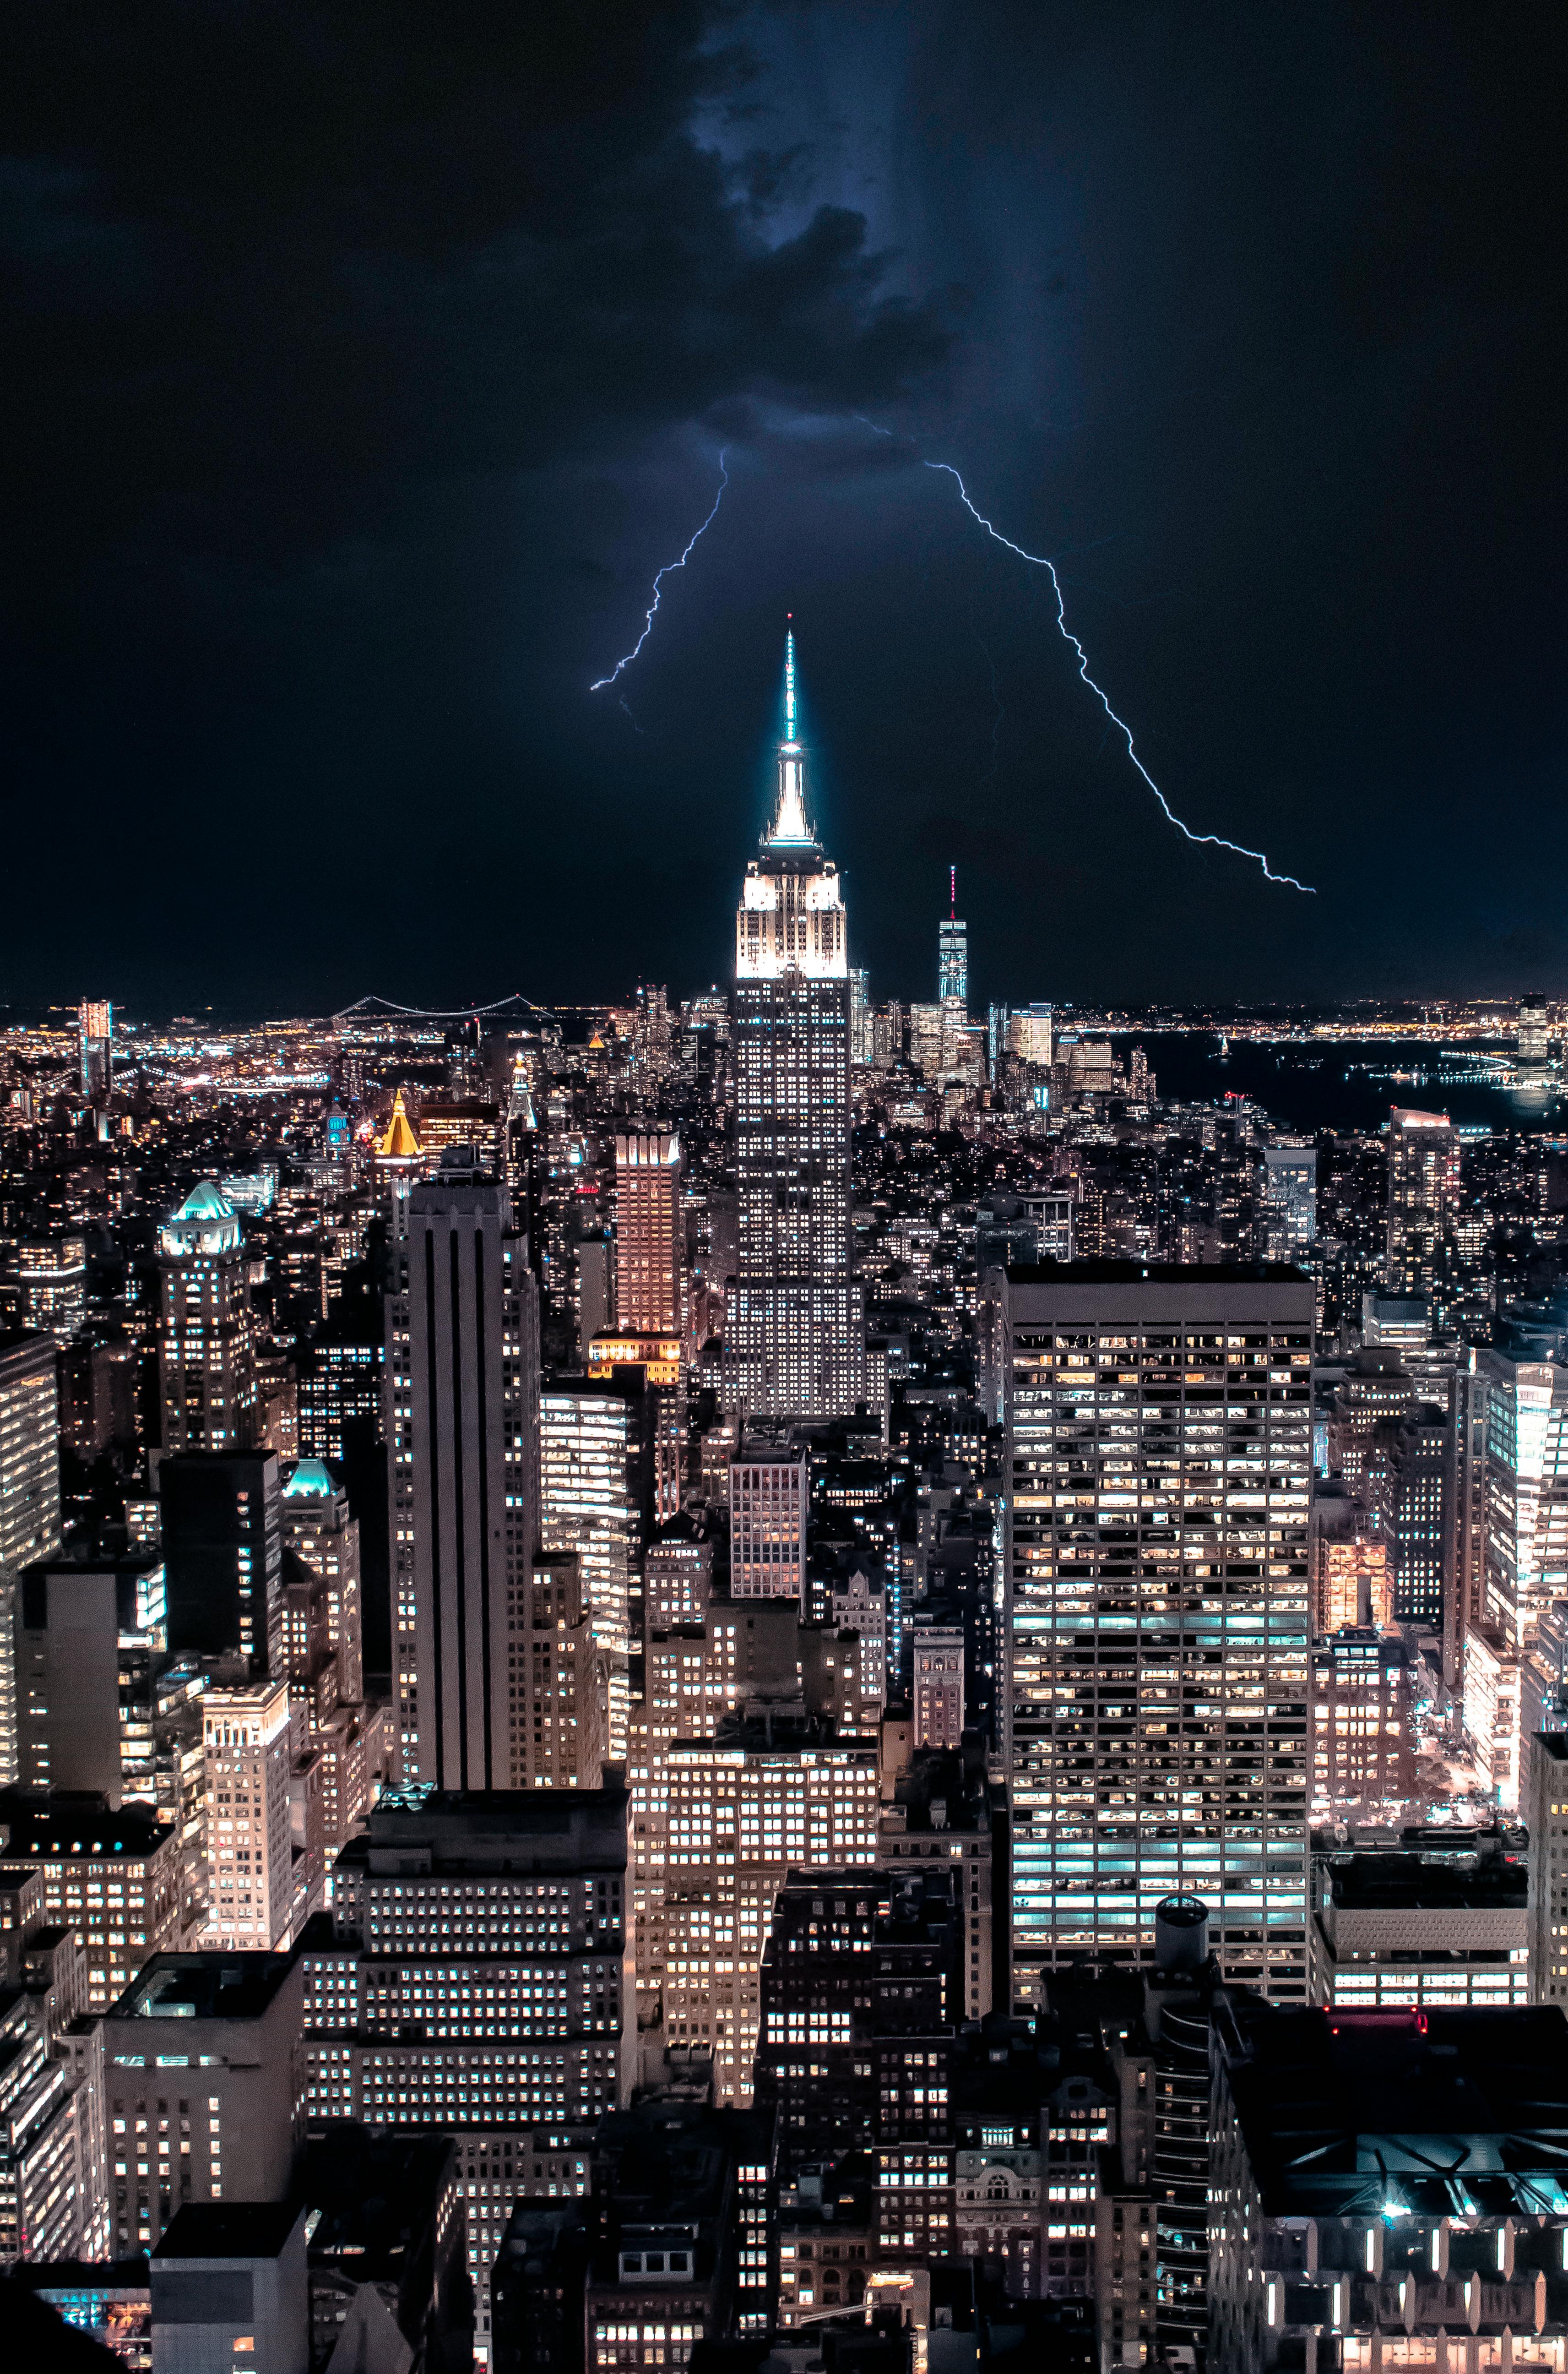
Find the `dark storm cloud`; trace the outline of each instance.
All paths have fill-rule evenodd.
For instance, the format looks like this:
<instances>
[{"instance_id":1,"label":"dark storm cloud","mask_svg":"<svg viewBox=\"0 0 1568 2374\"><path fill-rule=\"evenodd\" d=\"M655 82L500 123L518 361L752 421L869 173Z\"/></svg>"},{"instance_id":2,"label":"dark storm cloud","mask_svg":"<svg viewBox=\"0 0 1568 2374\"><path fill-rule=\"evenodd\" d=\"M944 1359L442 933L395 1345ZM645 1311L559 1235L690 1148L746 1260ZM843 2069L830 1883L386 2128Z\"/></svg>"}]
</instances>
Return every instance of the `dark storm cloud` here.
<instances>
[{"instance_id":1,"label":"dark storm cloud","mask_svg":"<svg viewBox=\"0 0 1568 2374\"><path fill-rule=\"evenodd\" d=\"M1560 135L1568 26L1560 10L1056 5L1054 0L595 7L69 1L10 13L0 39L0 186L7 851L18 878L53 882L67 817L68 876L10 914L0 993L297 1005L353 995L620 994L641 971L689 990L723 967L734 880L761 805L781 611L796 609L821 815L849 882L852 942L879 994L930 993L933 923L956 859L982 996L1131 997L1509 986L1523 966L1568 989L1562 703L1568 347ZM1069 619L1176 811L1318 885L1306 901L1167 827L1059 642L1043 576L987 542L928 459L953 460L1006 535L1060 558ZM727 441L731 488L625 689L634 718L586 689L637 639L653 579L708 512Z\"/></svg>"},{"instance_id":2,"label":"dark storm cloud","mask_svg":"<svg viewBox=\"0 0 1568 2374\"><path fill-rule=\"evenodd\" d=\"M152 6L67 5L13 14L0 90L0 233L10 320L7 440L22 567L65 578L115 537L146 535L174 549L285 554L379 519L391 486L418 476L536 467L569 448L629 438L748 390L830 404L887 398L940 356L943 336L930 316L885 296L859 217L824 206L787 245L770 248L752 228L753 193L787 164L756 158L740 194L685 129L695 100L742 69L701 52L708 11L615 5L570 9L454 5Z\"/></svg>"}]
</instances>

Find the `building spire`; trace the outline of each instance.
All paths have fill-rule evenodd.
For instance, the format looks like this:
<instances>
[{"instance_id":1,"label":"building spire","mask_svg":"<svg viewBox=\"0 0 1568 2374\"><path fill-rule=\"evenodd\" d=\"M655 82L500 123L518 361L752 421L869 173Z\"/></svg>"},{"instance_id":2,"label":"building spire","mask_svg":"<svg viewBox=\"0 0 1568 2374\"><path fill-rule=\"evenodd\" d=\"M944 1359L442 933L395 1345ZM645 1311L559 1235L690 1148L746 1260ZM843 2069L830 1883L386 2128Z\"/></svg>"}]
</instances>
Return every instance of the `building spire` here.
<instances>
[{"instance_id":1,"label":"building spire","mask_svg":"<svg viewBox=\"0 0 1568 2374\"><path fill-rule=\"evenodd\" d=\"M795 661L792 630L787 629L784 679L785 735L778 748L778 783L775 821L768 836L769 845L813 846L815 840L807 822L803 804L803 751L798 736Z\"/></svg>"}]
</instances>

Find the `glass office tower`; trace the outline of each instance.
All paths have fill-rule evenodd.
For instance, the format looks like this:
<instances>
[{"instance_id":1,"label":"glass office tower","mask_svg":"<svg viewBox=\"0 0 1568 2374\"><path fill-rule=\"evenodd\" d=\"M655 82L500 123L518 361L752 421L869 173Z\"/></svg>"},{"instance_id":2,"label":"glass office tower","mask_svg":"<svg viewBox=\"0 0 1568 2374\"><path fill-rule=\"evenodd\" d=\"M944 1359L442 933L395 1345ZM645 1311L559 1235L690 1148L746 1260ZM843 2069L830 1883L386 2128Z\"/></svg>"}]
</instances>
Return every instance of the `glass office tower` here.
<instances>
[{"instance_id":1,"label":"glass office tower","mask_svg":"<svg viewBox=\"0 0 1568 2374\"><path fill-rule=\"evenodd\" d=\"M1151 1957L1156 1905L1169 1895L1199 1896L1211 1910L1213 1945L1224 1974L1281 2001L1305 2001L1306 1930L1307 1580L1313 1287L1297 1270L1270 1264L1183 1267L1109 1261L1008 1273L1003 1310L1008 1396L1007 1610L1011 1661L1007 1733L1012 1820L1014 2004L1036 2004L1041 1974L1077 1956Z\"/></svg>"}]
</instances>

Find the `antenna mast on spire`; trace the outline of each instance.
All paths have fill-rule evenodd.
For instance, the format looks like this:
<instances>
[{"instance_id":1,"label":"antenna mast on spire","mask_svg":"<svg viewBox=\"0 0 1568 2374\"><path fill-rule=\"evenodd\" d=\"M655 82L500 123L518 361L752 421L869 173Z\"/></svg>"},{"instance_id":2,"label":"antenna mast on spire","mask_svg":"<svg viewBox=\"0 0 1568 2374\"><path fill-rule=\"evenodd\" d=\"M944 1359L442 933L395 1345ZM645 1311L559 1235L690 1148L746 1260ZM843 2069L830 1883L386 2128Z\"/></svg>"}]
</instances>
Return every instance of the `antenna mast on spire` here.
<instances>
[{"instance_id":1,"label":"antenna mast on spire","mask_svg":"<svg viewBox=\"0 0 1568 2374\"><path fill-rule=\"evenodd\" d=\"M956 868L954 864L950 867L950 919L956 920Z\"/></svg>"},{"instance_id":2,"label":"antenna mast on spire","mask_svg":"<svg viewBox=\"0 0 1568 2374\"><path fill-rule=\"evenodd\" d=\"M795 659L792 631L787 631L785 675L785 734L778 750L778 789L775 821L768 840L773 846L787 845L807 848L814 845L803 806L803 753L798 735Z\"/></svg>"}]
</instances>

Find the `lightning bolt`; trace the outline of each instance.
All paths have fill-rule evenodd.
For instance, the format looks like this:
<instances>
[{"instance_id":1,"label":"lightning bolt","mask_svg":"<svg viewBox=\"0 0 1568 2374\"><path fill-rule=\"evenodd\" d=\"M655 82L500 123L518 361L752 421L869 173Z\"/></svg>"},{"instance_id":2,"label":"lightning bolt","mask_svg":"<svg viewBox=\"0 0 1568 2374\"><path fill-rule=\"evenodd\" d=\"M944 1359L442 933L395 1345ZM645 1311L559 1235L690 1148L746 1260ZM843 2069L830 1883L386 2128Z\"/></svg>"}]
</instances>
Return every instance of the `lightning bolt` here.
<instances>
[{"instance_id":1,"label":"lightning bolt","mask_svg":"<svg viewBox=\"0 0 1568 2374\"><path fill-rule=\"evenodd\" d=\"M613 685L638 656L650 634L655 616L661 605L662 579L669 573L685 567L692 552L716 516L729 480L726 464L727 447L720 450L719 457L720 485L708 514L696 531L679 558L660 569L653 582L653 597L647 612L644 629L631 651L620 659L607 676L592 683L588 689L594 692Z\"/></svg>"},{"instance_id":2,"label":"lightning bolt","mask_svg":"<svg viewBox=\"0 0 1568 2374\"><path fill-rule=\"evenodd\" d=\"M1101 703L1108 721L1124 736L1129 759L1155 798L1166 817L1191 843L1223 848L1258 864L1267 880L1314 896L1315 888L1288 875L1273 872L1264 852L1240 845L1217 834L1194 832L1175 812L1137 754L1132 731L1113 708L1106 693L1090 675L1085 649L1066 624L1064 599L1056 567L1048 558L1031 554L1000 533L976 507L956 467L943 462L925 461L924 466L953 476L965 508L990 537L1032 566L1047 570L1056 598L1058 629L1078 657L1080 677Z\"/></svg>"}]
</instances>

